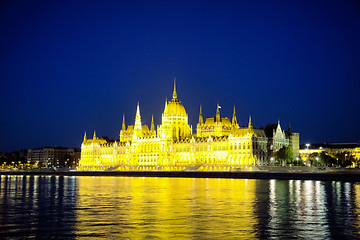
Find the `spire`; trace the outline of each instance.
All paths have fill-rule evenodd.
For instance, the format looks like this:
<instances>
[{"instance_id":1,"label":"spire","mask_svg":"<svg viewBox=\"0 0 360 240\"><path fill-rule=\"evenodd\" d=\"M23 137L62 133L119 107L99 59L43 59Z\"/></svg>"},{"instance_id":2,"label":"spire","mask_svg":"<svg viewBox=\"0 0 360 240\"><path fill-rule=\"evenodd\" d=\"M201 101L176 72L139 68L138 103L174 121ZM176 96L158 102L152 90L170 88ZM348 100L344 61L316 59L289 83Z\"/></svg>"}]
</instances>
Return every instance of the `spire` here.
<instances>
[{"instance_id":1,"label":"spire","mask_svg":"<svg viewBox=\"0 0 360 240\"><path fill-rule=\"evenodd\" d=\"M123 115L122 129L124 132L126 130L125 119L125 115Z\"/></svg>"},{"instance_id":2,"label":"spire","mask_svg":"<svg viewBox=\"0 0 360 240\"><path fill-rule=\"evenodd\" d=\"M151 131L155 131L154 123L153 114L152 116L151 127Z\"/></svg>"},{"instance_id":3,"label":"spire","mask_svg":"<svg viewBox=\"0 0 360 240\"><path fill-rule=\"evenodd\" d=\"M87 140L86 132L85 130L84 138L83 142L86 142Z\"/></svg>"},{"instance_id":4,"label":"spire","mask_svg":"<svg viewBox=\"0 0 360 240\"><path fill-rule=\"evenodd\" d=\"M200 108L199 119L199 124L202 125L203 123L203 121L202 108L200 104Z\"/></svg>"},{"instance_id":5,"label":"spire","mask_svg":"<svg viewBox=\"0 0 360 240\"><path fill-rule=\"evenodd\" d=\"M236 117L235 106L234 107L233 116L232 121L232 125L235 126L238 124L237 121Z\"/></svg>"},{"instance_id":6,"label":"spire","mask_svg":"<svg viewBox=\"0 0 360 240\"><path fill-rule=\"evenodd\" d=\"M249 123L248 124L249 128L252 127L251 118L251 114L249 117Z\"/></svg>"},{"instance_id":7,"label":"spire","mask_svg":"<svg viewBox=\"0 0 360 240\"><path fill-rule=\"evenodd\" d=\"M280 120L278 120L277 128L276 131L282 132L282 130L280 124Z\"/></svg>"},{"instance_id":8,"label":"spire","mask_svg":"<svg viewBox=\"0 0 360 240\"><path fill-rule=\"evenodd\" d=\"M176 86L176 79L174 76L174 86L173 95L173 99L176 100L177 99Z\"/></svg>"},{"instance_id":9,"label":"spire","mask_svg":"<svg viewBox=\"0 0 360 240\"><path fill-rule=\"evenodd\" d=\"M94 130L93 140L94 139L96 139L96 131Z\"/></svg>"},{"instance_id":10,"label":"spire","mask_svg":"<svg viewBox=\"0 0 360 240\"><path fill-rule=\"evenodd\" d=\"M167 106L167 99L166 97L164 109L164 114L166 112Z\"/></svg>"},{"instance_id":11,"label":"spire","mask_svg":"<svg viewBox=\"0 0 360 240\"><path fill-rule=\"evenodd\" d=\"M218 103L217 105L217 109L215 122L220 122L220 113L219 109L220 107Z\"/></svg>"},{"instance_id":12,"label":"spire","mask_svg":"<svg viewBox=\"0 0 360 240\"><path fill-rule=\"evenodd\" d=\"M291 133L291 126L289 121L288 132L289 133Z\"/></svg>"},{"instance_id":13,"label":"spire","mask_svg":"<svg viewBox=\"0 0 360 240\"><path fill-rule=\"evenodd\" d=\"M136 115L135 120L135 124L134 128L137 129L141 129L141 119L139 106L139 102L138 101Z\"/></svg>"}]
</instances>

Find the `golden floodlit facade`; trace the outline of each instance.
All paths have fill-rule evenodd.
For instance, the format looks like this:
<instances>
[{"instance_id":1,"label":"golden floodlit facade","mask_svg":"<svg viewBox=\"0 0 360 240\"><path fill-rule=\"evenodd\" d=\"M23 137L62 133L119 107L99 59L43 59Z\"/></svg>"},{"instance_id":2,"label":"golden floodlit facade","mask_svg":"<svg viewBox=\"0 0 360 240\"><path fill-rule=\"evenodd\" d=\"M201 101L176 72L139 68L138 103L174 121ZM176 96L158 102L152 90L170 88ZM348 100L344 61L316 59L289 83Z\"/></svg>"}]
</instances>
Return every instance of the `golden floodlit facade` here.
<instances>
[{"instance_id":1,"label":"golden floodlit facade","mask_svg":"<svg viewBox=\"0 0 360 240\"><path fill-rule=\"evenodd\" d=\"M95 131L92 139L87 139L86 132L81 148L81 158L79 163L78 170L151 171L155 170L168 171L166 170L177 171L183 170L187 171L204 170L208 171L215 170L220 171L224 170L251 169L255 165L262 165L268 163L268 140L263 130L253 128L250 117L247 127L239 127L234 109L232 120L220 116L220 105L217 106L215 117L203 119L202 112L200 106L199 120L197 125L196 134L193 134L192 128L188 123L188 114L177 96L175 81L172 101L166 101L162 117L162 124L155 130L153 118L150 127L141 124L140 106L138 103L135 119L135 124L126 126L124 116L119 141L109 142L96 136Z\"/></svg>"}]
</instances>

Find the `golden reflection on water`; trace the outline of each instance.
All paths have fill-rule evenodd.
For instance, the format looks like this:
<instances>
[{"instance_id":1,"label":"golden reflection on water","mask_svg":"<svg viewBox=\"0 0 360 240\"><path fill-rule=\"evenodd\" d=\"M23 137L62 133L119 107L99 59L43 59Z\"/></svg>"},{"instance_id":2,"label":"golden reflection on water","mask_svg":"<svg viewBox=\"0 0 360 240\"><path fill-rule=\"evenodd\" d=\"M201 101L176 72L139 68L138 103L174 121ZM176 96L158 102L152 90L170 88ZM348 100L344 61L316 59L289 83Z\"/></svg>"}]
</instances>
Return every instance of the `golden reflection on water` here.
<instances>
[{"instance_id":1,"label":"golden reflection on water","mask_svg":"<svg viewBox=\"0 0 360 240\"><path fill-rule=\"evenodd\" d=\"M354 189L355 201L357 204L356 208L355 209L355 217L356 215L355 224L356 228L358 231L359 236L360 234L360 183L356 183L355 185L354 183Z\"/></svg>"},{"instance_id":2,"label":"golden reflection on water","mask_svg":"<svg viewBox=\"0 0 360 240\"><path fill-rule=\"evenodd\" d=\"M202 179L180 178L138 178L116 177L80 177L78 181L78 197L76 207L77 211L76 215L77 219L75 229L76 235L82 237L104 237L138 239L152 238L165 239L178 239L183 238L202 239L237 238L255 238L256 217L254 216L255 186L256 180L230 179ZM216 231L216 236L212 235Z\"/></svg>"},{"instance_id":3,"label":"golden reflection on water","mask_svg":"<svg viewBox=\"0 0 360 240\"><path fill-rule=\"evenodd\" d=\"M8 238L13 239L35 238L50 239L148 239L289 239L293 238L304 239L360 239L360 183L329 181L216 179L168 178L87 177L31 176L9 176L1 175L0 180L0 239Z\"/></svg>"}]
</instances>

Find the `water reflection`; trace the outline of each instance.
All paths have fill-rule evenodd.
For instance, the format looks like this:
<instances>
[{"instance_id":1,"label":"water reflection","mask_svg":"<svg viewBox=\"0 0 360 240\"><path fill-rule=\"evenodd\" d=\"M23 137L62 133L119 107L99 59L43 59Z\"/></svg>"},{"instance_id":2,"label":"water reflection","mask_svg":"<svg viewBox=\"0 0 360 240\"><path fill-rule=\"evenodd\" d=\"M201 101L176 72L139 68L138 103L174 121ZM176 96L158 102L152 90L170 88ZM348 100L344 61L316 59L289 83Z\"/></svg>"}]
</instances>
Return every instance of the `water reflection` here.
<instances>
[{"instance_id":1,"label":"water reflection","mask_svg":"<svg viewBox=\"0 0 360 240\"><path fill-rule=\"evenodd\" d=\"M297 180L282 181L280 180L270 180L269 184L268 219L267 231L262 233L263 238L279 239L280 238L286 239L290 238L311 239L320 239L359 238L359 203L359 184L355 184L344 182L301 181Z\"/></svg>"},{"instance_id":2,"label":"water reflection","mask_svg":"<svg viewBox=\"0 0 360 240\"><path fill-rule=\"evenodd\" d=\"M177 238L213 239L232 237L236 238L255 237L254 196L255 180L205 179L147 178L120 178L100 178L87 177L79 179L79 193L81 197L78 202L79 209L96 209L96 214L91 211L79 211L76 229L80 236L91 237L95 231L97 237L105 237L110 233L116 237L129 237L137 239L152 238L158 237L162 239ZM97 215L103 216L100 223ZM100 187L104 188L102 192L97 191ZM100 232L98 224L102 225ZM101 201L95 199L102 199Z\"/></svg>"},{"instance_id":3,"label":"water reflection","mask_svg":"<svg viewBox=\"0 0 360 240\"><path fill-rule=\"evenodd\" d=\"M354 214L355 218L354 223L354 227L357 231L357 235L360 236L360 202L360 183L355 185L354 184L353 196L354 202L358 204L357 205L354 209Z\"/></svg>"},{"instance_id":4,"label":"water reflection","mask_svg":"<svg viewBox=\"0 0 360 240\"><path fill-rule=\"evenodd\" d=\"M146 239L274 239L336 239L340 238L351 239L360 239L360 183L285 180L206 179L176 178L81 177L17 176L0 176L0 238L39 238L46 239L83 238Z\"/></svg>"},{"instance_id":5,"label":"water reflection","mask_svg":"<svg viewBox=\"0 0 360 240\"><path fill-rule=\"evenodd\" d=\"M19 176L6 176L2 175L0 178L1 189L0 196L0 237L22 238L35 237L47 239L50 238L70 238L74 236L72 229L74 224L75 216L74 208L76 199L75 197L76 181L74 177Z\"/></svg>"}]
</instances>

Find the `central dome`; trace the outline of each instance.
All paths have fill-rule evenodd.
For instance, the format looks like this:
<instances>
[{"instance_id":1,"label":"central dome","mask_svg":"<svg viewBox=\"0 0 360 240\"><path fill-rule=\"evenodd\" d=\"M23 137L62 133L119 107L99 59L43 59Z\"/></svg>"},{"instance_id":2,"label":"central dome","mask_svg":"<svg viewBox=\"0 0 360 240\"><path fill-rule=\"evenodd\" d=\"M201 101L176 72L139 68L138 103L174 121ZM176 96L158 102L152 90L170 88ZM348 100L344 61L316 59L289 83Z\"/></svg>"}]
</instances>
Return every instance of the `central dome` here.
<instances>
[{"instance_id":1,"label":"central dome","mask_svg":"<svg viewBox=\"0 0 360 240\"><path fill-rule=\"evenodd\" d=\"M184 107L180 101L179 101L175 98L176 99L172 99L165 107L164 114L168 115L169 116L179 116L186 117L187 115L187 114Z\"/></svg>"},{"instance_id":2,"label":"central dome","mask_svg":"<svg viewBox=\"0 0 360 240\"><path fill-rule=\"evenodd\" d=\"M181 102L177 99L176 87L176 83L174 79L174 84L173 99L168 103L166 103L164 111L164 115L171 116L179 116L186 117L187 115L186 111L184 107Z\"/></svg>"}]
</instances>

